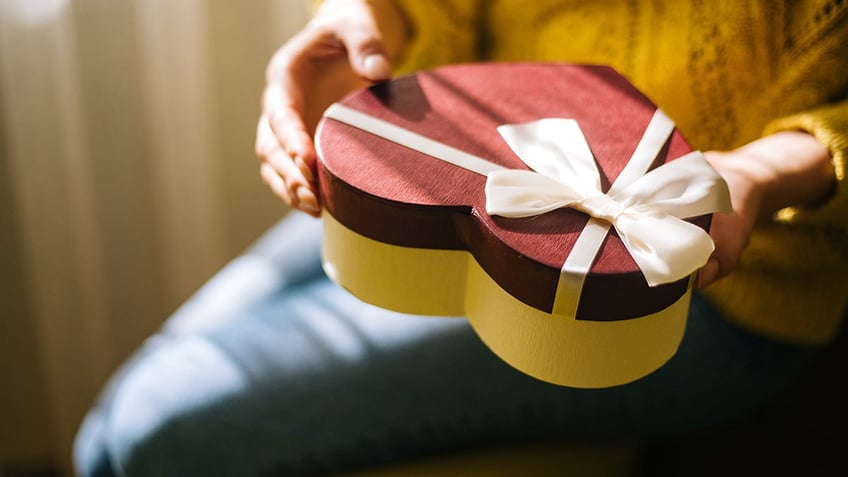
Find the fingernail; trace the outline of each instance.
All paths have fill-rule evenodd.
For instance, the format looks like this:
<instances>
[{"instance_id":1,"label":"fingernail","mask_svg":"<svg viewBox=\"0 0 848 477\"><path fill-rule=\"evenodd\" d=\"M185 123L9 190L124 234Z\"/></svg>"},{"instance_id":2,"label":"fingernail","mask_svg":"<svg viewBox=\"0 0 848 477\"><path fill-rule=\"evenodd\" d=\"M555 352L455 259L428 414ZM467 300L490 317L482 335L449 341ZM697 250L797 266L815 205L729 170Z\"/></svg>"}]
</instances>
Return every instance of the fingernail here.
<instances>
[{"instance_id":1,"label":"fingernail","mask_svg":"<svg viewBox=\"0 0 848 477\"><path fill-rule=\"evenodd\" d=\"M388 60L384 55L378 54L370 54L363 61L363 68L366 75L369 79L376 80L387 79L391 74L391 69Z\"/></svg>"},{"instance_id":2,"label":"fingernail","mask_svg":"<svg viewBox=\"0 0 848 477\"><path fill-rule=\"evenodd\" d=\"M299 203L299 207L306 212L313 214L317 214L320 210L316 196L310 190L305 187L299 187L296 192L298 199Z\"/></svg>"},{"instance_id":3,"label":"fingernail","mask_svg":"<svg viewBox=\"0 0 848 477\"><path fill-rule=\"evenodd\" d=\"M310 168L306 164L300 156L296 156L294 160L295 164L305 179L311 183L314 183L314 176Z\"/></svg>"}]
</instances>

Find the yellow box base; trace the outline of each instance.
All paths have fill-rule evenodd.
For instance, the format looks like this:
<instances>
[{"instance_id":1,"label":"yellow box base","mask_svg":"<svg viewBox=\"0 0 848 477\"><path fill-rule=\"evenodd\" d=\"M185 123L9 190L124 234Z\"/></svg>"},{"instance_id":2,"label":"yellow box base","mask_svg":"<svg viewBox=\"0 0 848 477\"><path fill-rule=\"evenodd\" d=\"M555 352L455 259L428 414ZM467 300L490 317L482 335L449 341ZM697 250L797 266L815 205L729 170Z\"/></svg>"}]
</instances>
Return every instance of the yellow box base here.
<instances>
[{"instance_id":1,"label":"yellow box base","mask_svg":"<svg viewBox=\"0 0 848 477\"><path fill-rule=\"evenodd\" d=\"M363 301L391 310L412 314L442 316L465 316L485 344L508 364L533 377L559 385L581 388L601 388L624 384L643 377L659 368L675 354L684 334L692 287L678 300L660 312L629 320L606 322L576 320L572 317L549 314L520 302L494 282L468 251L438 250L397 246L370 239L347 228L325 211L324 216L323 264L329 277ZM616 299L614 290L610 290L610 300Z\"/></svg>"}]
</instances>

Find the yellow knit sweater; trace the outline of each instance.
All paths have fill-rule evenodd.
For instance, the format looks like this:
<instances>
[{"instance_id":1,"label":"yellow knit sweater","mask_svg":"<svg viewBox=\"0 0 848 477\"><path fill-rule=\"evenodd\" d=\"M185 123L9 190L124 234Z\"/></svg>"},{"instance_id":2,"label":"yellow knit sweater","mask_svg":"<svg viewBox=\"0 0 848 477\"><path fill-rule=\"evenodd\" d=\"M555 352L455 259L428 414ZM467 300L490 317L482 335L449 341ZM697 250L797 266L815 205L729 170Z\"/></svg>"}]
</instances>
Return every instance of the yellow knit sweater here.
<instances>
[{"instance_id":1,"label":"yellow knit sweater","mask_svg":"<svg viewBox=\"0 0 848 477\"><path fill-rule=\"evenodd\" d=\"M729 318L754 330L797 343L826 344L840 326L848 301L848 191L845 179L848 144L848 2L837 0L770 1L604 0L585 2L570 0L398 0L411 28L410 40L398 62L398 74L455 62L484 61L561 61L608 64L620 71L674 119L695 150L727 150L777 130L796 129L809 131L831 150L838 183L837 194L813 210L786 209L769 221L758 224L735 272L704 291Z\"/></svg>"}]
</instances>

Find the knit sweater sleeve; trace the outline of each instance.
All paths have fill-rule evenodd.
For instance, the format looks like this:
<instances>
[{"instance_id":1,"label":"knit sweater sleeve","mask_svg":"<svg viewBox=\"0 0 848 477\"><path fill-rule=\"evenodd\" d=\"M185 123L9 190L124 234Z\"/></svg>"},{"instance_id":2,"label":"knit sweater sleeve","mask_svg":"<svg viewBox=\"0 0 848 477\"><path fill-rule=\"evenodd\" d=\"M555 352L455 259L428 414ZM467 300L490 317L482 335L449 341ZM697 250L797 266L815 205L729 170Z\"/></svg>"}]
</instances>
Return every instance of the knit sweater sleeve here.
<instances>
[{"instance_id":1,"label":"knit sweater sleeve","mask_svg":"<svg viewBox=\"0 0 848 477\"><path fill-rule=\"evenodd\" d=\"M808 0L795 3L787 13L787 23L780 65L781 84L793 88L810 90L809 98L815 98L807 104L799 103L789 115L771 121L765 128L765 134L788 130L800 130L814 135L831 153L837 184L835 192L828 201L815 207L807 208L790 208L782 211L777 215L778 220L793 223L807 223L834 226L848 232L848 186L846 176L848 161L848 77L845 73L848 69L848 4L831 0Z\"/></svg>"},{"instance_id":2,"label":"knit sweater sleeve","mask_svg":"<svg viewBox=\"0 0 848 477\"><path fill-rule=\"evenodd\" d=\"M848 100L822 106L772 121L766 128L765 134L788 130L798 130L810 133L830 151L837 183L834 192L824 203L811 207L793 207L780 211L777 216L778 221L801 224L818 224L840 228L848 232L848 185L846 175L848 164Z\"/></svg>"},{"instance_id":3,"label":"knit sweater sleeve","mask_svg":"<svg viewBox=\"0 0 848 477\"><path fill-rule=\"evenodd\" d=\"M831 154L836 180L835 190L823 202L811 206L787 208L778 212L774 221L757 225L736 272L705 290L729 316L766 334L811 344L829 342L842 324L848 302L848 162L848 60L848 4L831 0L807 0L792 3L787 13L784 37L779 39L780 55L776 62L773 98L784 99L779 107L784 113L766 125L764 135L787 130L798 130L810 133L826 146Z\"/></svg>"}]
</instances>

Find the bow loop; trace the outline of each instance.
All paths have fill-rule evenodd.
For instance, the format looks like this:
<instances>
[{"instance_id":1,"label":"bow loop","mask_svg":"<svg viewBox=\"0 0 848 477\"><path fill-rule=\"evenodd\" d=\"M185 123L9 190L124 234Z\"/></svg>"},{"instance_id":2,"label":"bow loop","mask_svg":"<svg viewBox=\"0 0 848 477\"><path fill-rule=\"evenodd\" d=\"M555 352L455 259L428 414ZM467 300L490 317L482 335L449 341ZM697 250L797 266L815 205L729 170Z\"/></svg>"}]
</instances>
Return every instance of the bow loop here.
<instances>
[{"instance_id":1,"label":"bow loop","mask_svg":"<svg viewBox=\"0 0 848 477\"><path fill-rule=\"evenodd\" d=\"M563 207L570 207L611 223L651 286L672 282L686 277L705 264L715 246L706 231L682 219L718 211L731 212L727 185L699 152L693 152L659 167L624 184L615 183L608 195L600 190L600 174L586 139L575 120L550 118L523 124L500 126L498 130L511 149L533 170L499 170L488 174L486 186L486 206L488 214L509 217L526 217L538 215ZM651 145L664 144L663 134L671 134L668 124L646 131L643 142ZM637 149L637 155L646 153ZM659 151L653 150L654 158Z\"/></svg>"}]
</instances>

